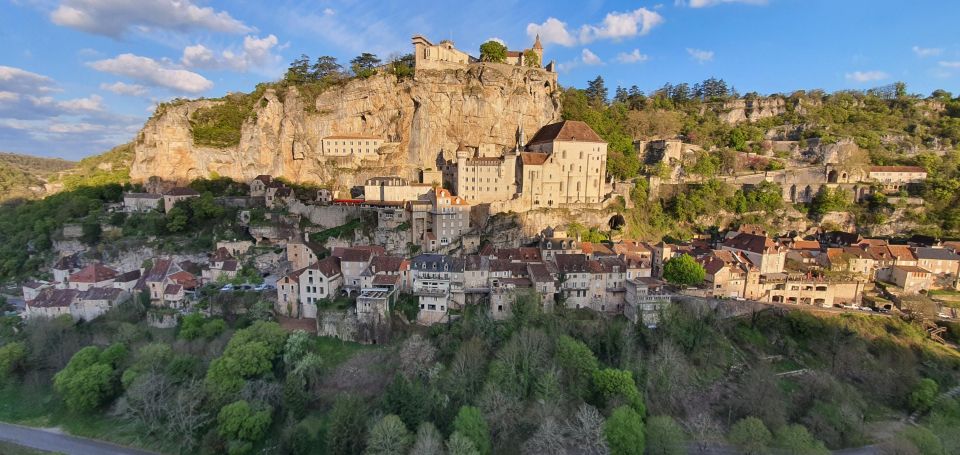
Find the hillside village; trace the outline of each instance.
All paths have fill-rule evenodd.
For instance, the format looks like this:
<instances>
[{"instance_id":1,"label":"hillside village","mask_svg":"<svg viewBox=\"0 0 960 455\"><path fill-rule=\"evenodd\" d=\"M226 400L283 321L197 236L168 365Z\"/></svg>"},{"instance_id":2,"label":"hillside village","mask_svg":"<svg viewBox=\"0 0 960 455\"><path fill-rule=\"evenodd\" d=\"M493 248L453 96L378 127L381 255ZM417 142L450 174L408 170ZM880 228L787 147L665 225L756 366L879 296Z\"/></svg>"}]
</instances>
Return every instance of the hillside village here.
<instances>
[{"instance_id":1,"label":"hillside village","mask_svg":"<svg viewBox=\"0 0 960 455\"><path fill-rule=\"evenodd\" d=\"M545 63L541 38L495 63L417 34L412 39L412 74L394 81L388 64L318 95L305 85L258 87L231 144L204 143L196 133L203 115L240 99L180 101L162 105L124 152L133 155L126 181L76 187L16 212L22 241L0 268L9 281L2 298L12 304L10 333L38 346L41 339L90 341L83 350L56 348L33 372L25 359L10 363L10 395L32 387L66 396L60 373L95 357L99 369L117 345L138 346L124 370L112 363L114 391L86 404L85 412L136 422L171 453L310 453L336 446L330 453L361 453L371 421L386 411L413 431L430 422L454 440L464 412L480 412L489 453L537 453L610 453L601 435L605 416L626 408L650 422L673 422L677 450L731 449L717 436L752 418L774 431L802 429L813 454L844 447L871 448L879 434L922 422L942 434L956 388L960 361L954 360L960 316L960 241L913 231L931 210L930 189L943 181L923 160L876 160L854 139L825 140L758 124L804 106L751 98L723 101L725 127L755 129L738 147L695 144L696 133L637 134L625 139L595 118L577 113L580 90L559 91L555 62ZM231 411L265 420L256 438L221 429ZM538 446L561 421L571 441ZM378 98L392 90L418 100L413 108ZM924 159L949 161L954 153L935 143ZM508 105L496 119L482 114L487 102ZM176 403L177 412L142 413L143 407ZM678 229L647 229L670 216ZM32 221L31 209L57 221ZM580 424L596 435L577 433Z\"/></svg>"}]
</instances>

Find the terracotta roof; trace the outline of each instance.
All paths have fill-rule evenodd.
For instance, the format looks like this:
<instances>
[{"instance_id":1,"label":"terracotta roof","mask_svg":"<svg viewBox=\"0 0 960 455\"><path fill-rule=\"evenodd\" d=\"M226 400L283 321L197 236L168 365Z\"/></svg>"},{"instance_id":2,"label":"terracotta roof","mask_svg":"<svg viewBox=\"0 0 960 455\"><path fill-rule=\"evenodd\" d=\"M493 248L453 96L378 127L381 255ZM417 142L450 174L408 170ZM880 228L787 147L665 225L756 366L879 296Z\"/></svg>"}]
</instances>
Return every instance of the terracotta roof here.
<instances>
[{"instance_id":1,"label":"terracotta roof","mask_svg":"<svg viewBox=\"0 0 960 455\"><path fill-rule=\"evenodd\" d=\"M221 266L220 270L230 272L239 270L239 264L237 260L231 260L227 260L223 261L222 268Z\"/></svg>"},{"instance_id":2,"label":"terracotta roof","mask_svg":"<svg viewBox=\"0 0 960 455\"><path fill-rule=\"evenodd\" d=\"M91 264L70 275L68 280L71 282L84 283L95 283L110 280L116 278L118 274L117 270L101 265L103 264Z\"/></svg>"},{"instance_id":3,"label":"terracotta roof","mask_svg":"<svg viewBox=\"0 0 960 455\"><path fill-rule=\"evenodd\" d=\"M290 281L297 283L299 282L300 275L306 270L306 267L291 272L284 277Z\"/></svg>"},{"instance_id":4,"label":"terracotta roof","mask_svg":"<svg viewBox=\"0 0 960 455\"><path fill-rule=\"evenodd\" d=\"M926 171L923 167L915 166L872 166L868 168L870 173L877 172L886 172L909 173L917 173L919 172L926 173Z\"/></svg>"},{"instance_id":5,"label":"terracotta roof","mask_svg":"<svg viewBox=\"0 0 960 455\"><path fill-rule=\"evenodd\" d=\"M341 274L340 264L338 258L330 256L307 267L307 269L311 269L320 271L325 276L328 278Z\"/></svg>"},{"instance_id":6,"label":"terracotta roof","mask_svg":"<svg viewBox=\"0 0 960 455\"><path fill-rule=\"evenodd\" d=\"M930 274L931 272L921 267L915 266L908 266L898 265L893 267L902 270L906 272L915 273L921 273Z\"/></svg>"},{"instance_id":7,"label":"terracotta roof","mask_svg":"<svg viewBox=\"0 0 960 455\"><path fill-rule=\"evenodd\" d=\"M798 240L793 242L792 249L799 250L820 250L821 248L820 242L815 240Z\"/></svg>"},{"instance_id":8,"label":"terracotta roof","mask_svg":"<svg viewBox=\"0 0 960 455\"><path fill-rule=\"evenodd\" d=\"M400 275L381 275L375 275L372 281L373 285L391 285L395 286L399 283L400 279Z\"/></svg>"},{"instance_id":9,"label":"terracotta roof","mask_svg":"<svg viewBox=\"0 0 960 455\"><path fill-rule=\"evenodd\" d=\"M217 249L214 254L209 259L214 262L220 262L235 258L233 256L227 248L222 247Z\"/></svg>"},{"instance_id":10,"label":"terracotta roof","mask_svg":"<svg viewBox=\"0 0 960 455\"><path fill-rule=\"evenodd\" d=\"M167 275L171 265L172 265L172 261L168 259L157 259L149 271L144 275L144 281L154 282L162 281Z\"/></svg>"},{"instance_id":11,"label":"terracotta roof","mask_svg":"<svg viewBox=\"0 0 960 455\"><path fill-rule=\"evenodd\" d=\"M581 249L583 253L595 256L610 256L615 254L614 251L607 246L601 243L585 242L581 242Z\"/></svg>"},{"instance_id":12,"label":"terracotta roof","mask_svg":"<svg viewBox=\"0 0 960 455\"><path fill-rule=\"evenodd\" d=\"M518 248L512 248L498 249L489 254L497 259L512 261L527 262L540 262L542 259L541 254L539 249L534 247L520 247Z\"/></svg>"},{"instance_id":13,"label":"terracotta roof","mask_svg":"<svg viewBox=\"0 0 960 455\"><path fill-rule=\"evenodd\" d=\"M264 183L265 184L269 184L272 180L272 176L263 174L261 174L254 178L254 180L258 180Z\"/></svg>"},{"instance_id":14,"label":"terracotta roof","mask_svg":"<svg viewBox=\"0 0 960 455\"><path fill-rule=\"evenodd\" d=\"M368 262L379 253L382 254L382 247L378 248L352 247L337 247L332 250L331 256L338 258L343 261L350 262Z\"/></svg>"},{"instance_id":15,"label":"terracotta roof","mask_svg":"<svg viewBox=\"0 0 960 455\"><path fill-rule=\"evenodd\" d=\"M403 270L406 259L402 257L381 255L375 257L371 260L370 267L374 273L393 272L399 272Z\"/></svg>"},{"instance_id":16,"label":"terracotta roof","mask_svg":"<svg viewBox=\"0 0 960 455\"><path fill-rule=\"evenodd\" d=\"M438 200L442 198L450 198L450 204L455 206L460 205L465 206L470 204L463 198L452 194L449 190L439 187L435 189L435 198Z\"/></svg>"},{"instance_id":17,"label":"terracotta roof","mask_svg":"<svg viewBox=\"0 0 960 455\"><path fill-rule=\"evenodd\" d=\"M175 295L179 293L183 290L183 286L176 284L169 284L165 287L164 291L164 295Z\"/></svg>"},{"instance_id":18,"label":"terracotta roof","mask_svg":"<svg viewBox=\"0 0 960 455\"><path fill-rule=\"evenodd\" d=\"M173 274L169 275L168 279L169 279L177 284L183 285L185 289L192 289L196 287L197 283L196 276L188 272L184 271L180 271Z\"/></svg>"},{"instance_id":19,"label":"terracotta roof","mask_svg":"<svg viewBox=\"0 0 960 455\"><path fill-rule=\"evenodd\" d=\"M540 165L544 164L549 157L549 154L545 153L533 152L521 152L521 160L523 165Z\"/></svg>"},{"instance_id":20,"label":"terracotta roof","mask_svg":"<svg viewBox=\"0 0 960 455\"><path fill-rule=\"evenodd\" d=\"M777 252L777 245L773 240L765 236L756 235L747 233L742 233L734 237L723 242L724 246L734 249L748 251L759 254Z\"/></svg>"},{"instance_id":21,"label":"terracotta roof","mask_svg":"<svg viewBox=\"0 0 960 455\"><path fill-rule=\"evenodd\" d=\"M910 247L905 245L888 245L887 248L893 256L900 260L913 261L918 260Z\"/></svg>"},{"instance_id":22,"label":"terracotta roof","mask_svg":"<svg viewBox=\"0 0 960 455\"><path fill-rule=\"evenodd\" d=\"M164 196L199 196L199 192L190 188L186 187L176 187L164 193Z\"/></svg>"},{"instance_id":23,"label":"terracotta roof","mask_svg":"<svg viewBox=\"0 0 960 455\"><path fill-rule=\"evenodd\" d=\"M581 121L568 120L548 125L542 127L526 145L562 141L591 142L598 143L605 143L605 141L601 138L585 123Z\"/></svg>"},{"instance_id":24,"label":"terracotta roof","mask_svg":"<svg viewBox=\"0 0 960 455\"><path fill-rule=\"evenodd\" d=\"M46 289L39 294L36 299L25 303L31 307L41 308L62 307L67 307L72 303L80 292L75 289Z\"/></svg>"}]
</instances>

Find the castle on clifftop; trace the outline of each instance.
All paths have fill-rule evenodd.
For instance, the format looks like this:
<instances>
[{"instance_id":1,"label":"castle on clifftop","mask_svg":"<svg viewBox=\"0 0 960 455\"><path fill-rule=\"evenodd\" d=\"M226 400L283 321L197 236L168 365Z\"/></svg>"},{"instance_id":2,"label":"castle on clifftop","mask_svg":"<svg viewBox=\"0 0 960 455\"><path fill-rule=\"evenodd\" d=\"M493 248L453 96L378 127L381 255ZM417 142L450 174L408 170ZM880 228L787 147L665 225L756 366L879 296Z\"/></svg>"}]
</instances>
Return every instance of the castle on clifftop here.
<instances>
[{"instance_id":1,"label":"castle on clifftop","mask_svg":"<svg viewBox=\"0 0 960 455\"><path fill-rule=\"evenodd\" d=\"M480 64L480 60L456 48L451 40L443 40L435 45L422 35L414 35L411 42L414 46L415 66L416 70L427 69L436 70L454 68L472 64ZM525 66L542 69L549 73L556 73L555 64L552 60L548 65L543 66L543 47L537 34L532 47L521 51L512 51L508 50L504 64L515 66ZM539 61L534 65L527 65L525 54L530 50L537 55Z\"/></svg>"}]
</instances>

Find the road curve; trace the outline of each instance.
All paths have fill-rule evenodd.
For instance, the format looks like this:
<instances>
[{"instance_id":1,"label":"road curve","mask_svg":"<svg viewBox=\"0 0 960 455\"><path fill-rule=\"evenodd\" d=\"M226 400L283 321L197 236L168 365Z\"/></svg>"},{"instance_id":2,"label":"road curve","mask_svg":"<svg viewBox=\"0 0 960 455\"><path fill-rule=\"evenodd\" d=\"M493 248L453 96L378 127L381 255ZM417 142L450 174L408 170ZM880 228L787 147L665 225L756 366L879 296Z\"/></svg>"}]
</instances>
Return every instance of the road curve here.
<instances>
[{"instance_id":1,"label":"road curve","mask_svg":"<svg viewBox=\"0 0 960 455\"><path fill-rule=\"evenodd\" d=\"M5 423L0 423L0 440L31 448L69 455L157 455L153 452L125 447L106 442L63 434L50 429L40 429Z\"/></svg>"}]
</instances>

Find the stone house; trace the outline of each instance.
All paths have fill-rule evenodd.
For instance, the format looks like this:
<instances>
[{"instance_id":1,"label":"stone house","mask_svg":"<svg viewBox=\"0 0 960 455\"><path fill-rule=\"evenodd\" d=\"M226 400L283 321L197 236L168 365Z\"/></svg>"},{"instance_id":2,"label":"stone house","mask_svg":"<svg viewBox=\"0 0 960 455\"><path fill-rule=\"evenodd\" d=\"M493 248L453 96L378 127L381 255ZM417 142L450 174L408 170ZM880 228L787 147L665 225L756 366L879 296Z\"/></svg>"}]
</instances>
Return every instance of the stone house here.
<instances>
[{"instance_id":1,"label":"stone house","mask_svg":"<svg viewBox=\"0 0 960 455\"><path fill-rule=\"evenodd\" d=\"M492 317L497 320L504 320L511 316L513 305L522 293L532 293L532 283L530 279L526 278L493 278L491 284L489 298L489 310Z\"/></svg>"},{"instance_id":2,"label":"stone house","mask_svg":"<svg viewBox=\"0 0 960 455\"><path fill-rule=\"evenodd\" d=\"M931 272L921 267L904 265L898 265L891 268L890 281L894 284L903 289L904 294L918 294L922 291L929 290L933 284L933 276Z\"/></svg>"},{"instance_id":3,"label":"stone house","mask_svg":"<svg viewBox=\"0 0 960 455\"><path fill-rule=\"evenodd\" d=\"M42 290L53 288L53 284L43 281L37 281L31 280L23 283L21 287L24 301L35 300Z\"/></svg>"},{"instance_id":4,"label":"stone house","mask_svg":"<svg viewBox=\"0 0 960 455\"><path fill-rule=\"evenodd\" d=\"M299 281L301 276L305 269L305 267L289 273L277 281L277 297L275 309L278 314L288 317L295 318L304 318L304 313L303 305L299 293L300 285Z\"/></svg>"},{"instance_id":5,"label":"stone house","mask_svg":"<svg viewBox=\"0 0 960 455\"><path fill-rule=\"evenodd\" d=\"M604 200L606 192L605 188L607 149L607 144L585 122L569 120L543 126L525 146L520 158L521 166L521 199L524 206L531 209L546 207L560 207L573 204L598 204Z\"/></svg>"},{"instance_id":6,"label":"stone house","mask_svg":"<svg viewBox=\"0 0 960 455\"><path fill-rule=\"evenodd\" d=\"M170 283L164 287L163 298L163 305L172 308L179 308L183 306L186 296L184 288L182 285Z\"/></svg>"},{"instance_id":7,"label":"stone house","mask_svg":"<svg viewBox=\"0 0 960 455\"><path fill-rule=\"evenodd\" d=\"M54 279L53 282L58 285L64 285L68 282L69 275L77 271L81 268L77 254L71 254L73 255L62 256L51 266L51 270Z\"/></svg>"},{"instance_id":8,"label":"stone house","mask_svg":"<svg viewBox=\"0 0 960 455\"><path fill-rule=\"evenodd\" d=\"M960 268L960 256L952 250L945 248L919 247L914 250L917 261L917 265L927 270L935 275L948 275L956 277Z\"/></svg>"},{"instance_id":9,"label":"stone house","mask_svg":"<svg viewBox=\"0 0 960 455\"><path fill-rule=\"evenodd\" d=\"M666 290L666 283L654 278L643 277L627 280L625 286L625 302L624 313L625 317L634 323L654 327L658 324L661 311L671 302L671 296Z\"/></svg>"},{"instance_id":10,"label":"stone house","mask_svg":"<svg viewBox=\"0 0 960 455\"><path fill-rule=\"evenodd\" d=\"M383 145L384 141L381 137L359 134L341 134L328 136L321 139L321 152L323 156L342 157L369 158L376 158L378 155L378 149Z\"/></svg>"},{"instance_id":11,"label":"stone house","mask_svg":"<svg viewBox=\"0 0 960 455\"><path fill-rule=\"evenodd\" d=\"M518 190L517 179L517 150L507 150L501 155L492 156L481 154L480 150L475 150L462 146L456 153L456 179L454 187L456 194L476 204L480 204L513 199Z\"/></svg>"},{"instance_id":12,"label":"stone house","mask_svg":"<svg viewBox=\"0 0 960 455\"><path fill-rule=\"evenodd\" d=\"M141 213L160 210L160 205L164 198L160 194L146 193L123 193L123 211L129 213Z\"/></svg>"},{"instance_id":13,"label":"stone house","mask_svg":"<svg viewBox=\"0 0 960 455\"><path fill-rule=\"evenodd\" d=\"M417 200L425 200L433 190L433 185L420 183L411 183L407 179L397 176L382 176L380 177L373 177L366 180L363 187L365 201L370 202L403 202Z\"/></svg>"},{"instance_id":14,"label":"stone house","mask_svg":"<svg viewBox=\"0 0 960 455\"><path fill-rule=\"evenodd\" d=\"M338 247L333 249L331 256L339 259L339 264L343 277L343 285L345 290L349 293L360 290L362 286L363 276L364 272L368 270L372 260L376 256L385 254L384 248L380 246L359 246L355 247Z\"/></svg>"},{"instance_id":15,"label":"stone house","mask_svg":"<svg viewBox=\"0 0 960 455\"><path fill-rule=\"evenodd\" d=\"M558 291L561 299L568 308L589 308L592 299L591 288L593 271L589 264L588 256L581 254L557 254L554 258L557 269L559 285Z\"/></svg>"},{"instance_id":16,"label":"stone house","mask_svg":"<svg viewBox=\"0 0 960 455\"><path fill-rule=\"evenodd\" d=\"M63 315L71 315L71 307L76 297L81 291L74 289L45 289L38 294L33 300L25 300L25 306L24 317L27 319L42 317L53 318Z\"/></svg>"},{"instance_id":17,"label":"stone house","mask_svg":"<svg viewBox=\"0 0 960 455\"><path fill-rule=\"evenodd\" d=\"M200 196L199 192L187 187L176 187L162 194L163 196L164 211L169 212L174 206L178 202L188 199Z\"/></svg>"},{"instance_id":18,"label":"stone house","mask_svg":"<svg viewBox=\"0 0 960 455\"><path fill-rule=\"evenodd\" d=\"M428 325L445 320L449 309L451 305L459 306L463 304L464 284L464 259L436 254L422 254L411 259L411 272L413 283L413 293L418 297L420 310L418 314L418 323Z\"/></svg>"},{"instance_id":19,"label":"stone house","mask_svg":"<svg viewBox=\"0 0 960 455\"><path fill-rule=\"evenodd\" d=\"M265 197L267 188L272 182L272 176L268 175L259 175L250 182L249 186L250 196L253 197Z\"/></svg>"},{"instance_id":20,"label":"stone house","mask_svg":"<svg viewBox=\"0 0 960 455\"><path fill-rule=\"evenodd\" d=\"M431 206L429 211L430 219L430 225L425 233L421 244L423 251L434 252L455 242L470 229L470 204L464 199L458 196L452 195L450 191L442 188L435 188L430 195Z\"/></svg>"},{"instance_id":21,"label":"stone house","mask_svg":"<svg viewBox=\"0 0 960 455\"><path fill-rule=\"evenodd\" d=\"M212 254L209 259L209 267L202 271L202 277L205 282L216 282L221 279L226 280L232 280L238 275L240 268L239 261L237 261L227 248L221 247Z\"/></svg>"},{"instance_id":22,"label":"stone house","mask_svg":"<svg viewBox=\"0 0 960 455\"><path fill-rule=\"evenodd\" d=\"M927 172L923 167L915 166L872 166L867 168L867 176L869 180L880 184L885 191L898 191L906 188L911 185L921 183L927 179Z\"/></svg>"},{"instance_id":23,"label":"stone house","mask_svg":"<svg viewBox=\"0 0 960 455\"><path fill-rule=\"evenodd\" d=\"M752 290L759 279L759 270L747 257L744 253L725 250L716 250L698 260L704 268L706 272L704 281L710 290L710 294L716 297L733 298L748 298L748 283L753 283ZM757 297L750 294L750 298Z\"/></svg>"},{"instance_id":24,"label":"stone house","mask_svg":"<svg viewBox=\"0 0 960 455\"><path fill-rule=\"evenodd\" d=\"M340 261L335 257L331 256L316 262L305 268L299 276L299 300L303 303L301 317L316 318L316 305L318 301L326 299L333 299L343 284L343 276L341 272Z\"/></svg>"},{"instance_id":25,"label":"stone house","mask_svg":"<svg viewBox=\"0 0 960 455\"><path fill-rule=\"evenodd\" d=\"M137 269L117 275L113 282L113 287L128 292L132 292L139 281L142 274L141 270Z\"/></svg>"},{"instance_id":26,"label":"stone house","mask_svg":"<svg viewBox=\"0 0 960 455\"><path fill-rule=\"evenodd\" d=\"M71 306L71 313L75 320L81 320L90 321L95 319L129 298L130 294L118 288L108 288L94 287L78 293L74 301Z\"/></svg>"},{"instance_id":27,"label":"stone house","mask_svg":"<svg viewBox=\"0 0 960 455\"><path fill-rule=\"evenodd\" d=\"M759 235L748 233L740 233L734 237L726 240L721 245L721 249L737 253L743 253L750 262L756 266L761 274L774 273L783 272L786 259L787 248L780 245L772 239L763 235Z\"/></svg>"}]
</instances>

